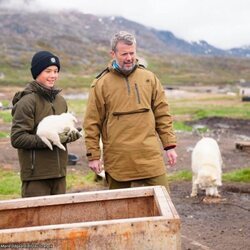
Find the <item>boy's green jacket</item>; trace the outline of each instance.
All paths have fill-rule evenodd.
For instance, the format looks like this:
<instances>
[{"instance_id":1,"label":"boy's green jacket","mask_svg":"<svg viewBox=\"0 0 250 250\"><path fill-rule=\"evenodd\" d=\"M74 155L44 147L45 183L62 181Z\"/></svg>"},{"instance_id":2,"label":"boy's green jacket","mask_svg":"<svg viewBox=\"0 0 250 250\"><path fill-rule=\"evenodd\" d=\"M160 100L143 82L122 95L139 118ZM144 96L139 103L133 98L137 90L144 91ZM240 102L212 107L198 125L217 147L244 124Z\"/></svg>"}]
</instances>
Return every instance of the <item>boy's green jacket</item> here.
<instances>
[{"instance_id":1,"label":"boy's green jacket","mask_svg":"<svg viewBox=\"0 0 250 250\"><path fill-rule=\"evenodd\" d=\"M67 151L63 151L57 147L53 147L53 152L48 148L36 134L36 130L39 123L45 116L56 114L60 114L67 111L67 105L65 100L59 93L60 91L55 89L53 90L47 91L34 81L28 84L24 90L16 93L12 101L13 105L12 114L13 118L11 132L11 140L12 146L18 149L18 153L21 172L21 181L55 178L66 176L66 169L68 157Z\"/></svg>"}]
</instances>

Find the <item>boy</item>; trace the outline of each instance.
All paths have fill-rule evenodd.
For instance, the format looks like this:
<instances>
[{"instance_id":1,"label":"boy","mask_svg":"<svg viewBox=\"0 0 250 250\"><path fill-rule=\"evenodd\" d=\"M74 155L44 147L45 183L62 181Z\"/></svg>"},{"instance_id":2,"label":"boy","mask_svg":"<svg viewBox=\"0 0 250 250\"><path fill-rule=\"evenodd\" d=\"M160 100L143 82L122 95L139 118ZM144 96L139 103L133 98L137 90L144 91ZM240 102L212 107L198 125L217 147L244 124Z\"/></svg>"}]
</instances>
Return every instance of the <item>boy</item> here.
<instances>
[{"instance_id":1,"label":"boy","mask_svg":"<svg viewBox=\"0 0 250 250\"><path fill-rule=\"evenodd\" d=\"M22 191L22 197L27 197L47 195L64 194L66 191L66 169L68 157L68 152L62 150L55 146L52 152L36 134L36 130L39 123L44 117L51 115L58 115L62 113L67 112L68 108L65 100L60 94L60 90L55 88L55 84L58 78L60 67L60 62L58 57L47 51L38 51L33 57L31 63L31 72L34 80L25 87L24 90L16 93L12 101L13 105L12 114L13 118L11 130L11 140L12 146L18 150L18 154L21 171ZM72 132L67 137L65 133L61 135L61 142L65 144L76 140L81 137L80 133Z\"/></svg>"}]
</instances>

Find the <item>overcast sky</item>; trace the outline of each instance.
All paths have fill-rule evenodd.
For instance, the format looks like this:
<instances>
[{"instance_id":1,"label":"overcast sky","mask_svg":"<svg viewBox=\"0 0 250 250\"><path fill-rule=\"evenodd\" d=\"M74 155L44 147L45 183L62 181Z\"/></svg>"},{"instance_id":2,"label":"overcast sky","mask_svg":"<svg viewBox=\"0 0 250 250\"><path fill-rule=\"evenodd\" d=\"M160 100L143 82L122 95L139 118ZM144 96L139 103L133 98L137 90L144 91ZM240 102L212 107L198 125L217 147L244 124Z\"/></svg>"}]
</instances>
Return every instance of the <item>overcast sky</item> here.
<instances>
[{"instance_id":1,"label":"overcast sky","mask_svg":"<svg viewBox=\"0 0 250 250\"><path fill-rule=\"evenodd\" d=\"M122 16L126 18L157 29L172 31L177 37L182 38L188 41L193 41L204 40L217 47L226 49L234 47L238 47L246 45L250 45L250 0L127 0L123 1L115 0L23 0L32 3L32 8L47 10L74 9L87 13L102 15L109 15ZM2 0L13 6L20 8L21 0Z\"/></svg>"}]
</instances>

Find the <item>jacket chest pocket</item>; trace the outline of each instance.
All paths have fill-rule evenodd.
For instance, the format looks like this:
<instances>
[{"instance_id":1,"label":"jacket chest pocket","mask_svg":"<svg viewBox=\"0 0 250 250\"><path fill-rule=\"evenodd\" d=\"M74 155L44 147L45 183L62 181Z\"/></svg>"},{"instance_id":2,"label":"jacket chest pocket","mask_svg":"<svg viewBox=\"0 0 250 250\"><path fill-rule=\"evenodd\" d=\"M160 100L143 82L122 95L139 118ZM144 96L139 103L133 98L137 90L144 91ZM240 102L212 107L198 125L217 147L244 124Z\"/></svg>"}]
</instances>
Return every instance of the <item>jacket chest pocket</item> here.
<instances>
[{"instance_id":1,"label":"jacket chest pocket","mask_svg":"<svg viewBox=\"0 0 250 250\"><path fill-rule=\"evenodd\" d=\"M150 84L149 83L145 83L141 84L135 83L133 87L134 89L134 94L136 103L140 105L146 106L150 105L152 96L152 89Z\"/></svg>"}]
</instances>

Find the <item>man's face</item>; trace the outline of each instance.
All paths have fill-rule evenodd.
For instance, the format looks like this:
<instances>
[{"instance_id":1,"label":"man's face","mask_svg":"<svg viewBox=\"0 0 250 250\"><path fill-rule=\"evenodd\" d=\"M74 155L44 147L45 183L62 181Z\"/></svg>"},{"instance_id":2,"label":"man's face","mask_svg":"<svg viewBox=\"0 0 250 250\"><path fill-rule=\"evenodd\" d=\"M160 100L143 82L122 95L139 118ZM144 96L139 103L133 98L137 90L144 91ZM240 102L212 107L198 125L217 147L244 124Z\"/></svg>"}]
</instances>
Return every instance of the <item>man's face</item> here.
<instances>
[{"instance_id":1,"label":"man's face","mask_svg":"<svg viewBox=\"0 0 250 250\"><path fill-rule=\"evenodd\" d=\"M55 84L55 83L58 78L58 74L59 75L57 66L56 66L53 65L48 67L44 70L37 76L36 81L40 83L42 85L47 88L52 88Z\"/></svg>"},{"instance_id":2,"label":"man's face","mask_svg":"<svg viewBox=\"0 0 250 250\"><path fill-rule=\"evenodd\" d=\"M132 45L128 45L121 41L117 43L116 50L117 51L111 51L111 55L113 59L115 59L121 70L125 72L128 72L132 70L135 64L136 60L136 48L134 44Z\"/></svg>"}]
</instances>

